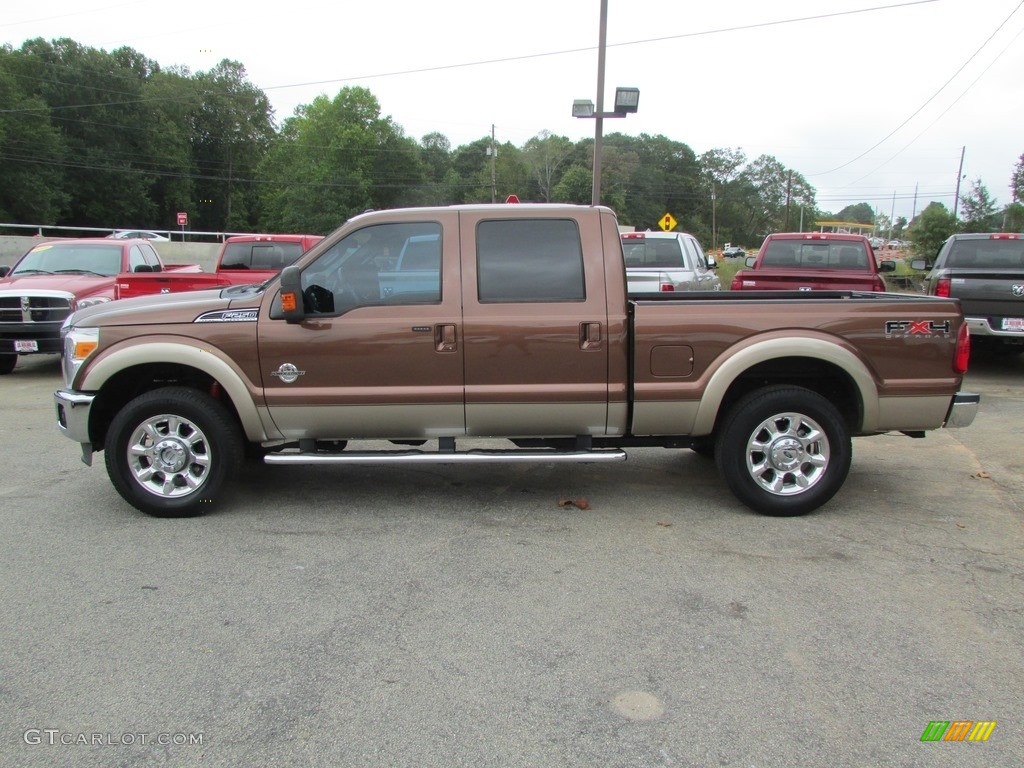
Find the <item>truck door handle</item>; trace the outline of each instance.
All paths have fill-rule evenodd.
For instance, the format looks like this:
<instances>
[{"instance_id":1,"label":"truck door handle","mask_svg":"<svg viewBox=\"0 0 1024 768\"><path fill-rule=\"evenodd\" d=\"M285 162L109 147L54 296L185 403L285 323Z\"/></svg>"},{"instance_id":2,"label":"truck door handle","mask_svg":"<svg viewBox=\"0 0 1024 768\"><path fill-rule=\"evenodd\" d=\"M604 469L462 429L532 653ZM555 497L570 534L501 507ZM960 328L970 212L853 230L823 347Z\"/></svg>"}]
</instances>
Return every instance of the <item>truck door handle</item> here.
<instances>
[{"instance_id":1,"label":"truck door handle","mask_svg":"<svg viewBox=\"0 0 1024 768\"><path fill-rule=\"evenodd\" d=\"M435 326L435 348L437 352L455 352L457 349L457 339L456 326L453 324L439 324Z\"/></svg>"},{"instance_id":2,"label":"truck door handle","mask_svg":"<svg viewBox=\"0 0 1024 768\"><path fill-rule=\"evenodd\" d=\"M580 348L583 350L589 350L600 349L602 345L602 338L601 323L597 322L584 322L580 324Z\"/></svg>"}]
</instances>

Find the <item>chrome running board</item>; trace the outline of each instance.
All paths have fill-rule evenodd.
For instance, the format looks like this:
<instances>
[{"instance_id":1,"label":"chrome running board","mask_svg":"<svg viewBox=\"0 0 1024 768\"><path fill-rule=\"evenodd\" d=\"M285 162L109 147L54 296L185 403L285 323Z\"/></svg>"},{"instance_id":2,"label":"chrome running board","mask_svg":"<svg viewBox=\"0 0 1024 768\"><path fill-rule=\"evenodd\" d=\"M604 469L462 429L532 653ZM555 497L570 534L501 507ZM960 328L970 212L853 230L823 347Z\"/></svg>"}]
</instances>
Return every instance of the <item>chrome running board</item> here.
<instances>
[{"instance_id":1,"label":"chrome running board","mask_svg":"<svg viewBox=\"0 0 1024 768\"><path fill-rule=\"evenodd\" d=\"M582 451L558 451L547 449L531 450L470 450L462 452L427 451L416 450L396 451L309 452L285 451L264 456L264 462L268 464L355 464L370 465L393 464L471 464L494 463L591 463L624 461L628 457L624 451L617 449L609 449Z\"/></svg>"}]
</instances>

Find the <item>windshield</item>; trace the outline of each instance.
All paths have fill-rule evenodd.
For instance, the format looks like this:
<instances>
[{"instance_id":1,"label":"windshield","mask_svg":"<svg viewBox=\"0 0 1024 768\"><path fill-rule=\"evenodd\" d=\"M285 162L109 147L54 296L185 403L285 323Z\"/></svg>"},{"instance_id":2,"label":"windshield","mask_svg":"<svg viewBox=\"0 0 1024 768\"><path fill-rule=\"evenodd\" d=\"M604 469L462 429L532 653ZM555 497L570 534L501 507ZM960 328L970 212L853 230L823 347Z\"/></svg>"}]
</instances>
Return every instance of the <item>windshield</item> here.
<instances>
[{"instance_id":1,"label":"windshield","mask_svg":"<svg viewBox=\"0 0 1024 768\"><path fill-rule=\"evenodd\" d=\"M988 269L1020 269L1024 264L1024 240L989 240L964 240L955 242L946 261L946 267L966 267Z\"/></svg>"},{"instance_id":2,"label":"windshield","mask_svg":"<svg viewBox=\"0 0 1024 768\"><path fill-rule=\"evenodd\" d=\"M869 257L863 243L838 241L830 242L811 242L776 240L769 243L760 267L774 268L835 269L869 269Z\"/></svg>"},{"instance_id":3,"label":"windshield","mask_svg":"<svg viewBox=\"0 0 1024 768\"><path fill-rule=\"evenodd\" d=\"M35 247L24 257L10 275L47 273L52 274L80 273L107 276L115 276L121 271L122 255L122 246L118 244L108 245L46 243Z\"/></svg>"}]
</instances>

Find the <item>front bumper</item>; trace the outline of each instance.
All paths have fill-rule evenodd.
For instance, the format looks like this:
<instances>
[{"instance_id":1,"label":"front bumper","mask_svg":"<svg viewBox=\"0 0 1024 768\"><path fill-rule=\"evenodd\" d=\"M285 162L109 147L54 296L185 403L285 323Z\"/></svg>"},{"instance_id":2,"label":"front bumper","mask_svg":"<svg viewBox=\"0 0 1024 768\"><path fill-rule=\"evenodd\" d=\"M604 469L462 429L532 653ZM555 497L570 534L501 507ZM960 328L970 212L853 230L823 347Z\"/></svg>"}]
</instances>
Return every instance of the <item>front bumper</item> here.
<instances>
[{"instance_id":1,"label":"front bumper","mask_svg":"<svg viewBox=\"0 0 1024 768\"><path fill-rule=\"evenodd\" d=\"M91 409L95 395L65 390L58 390L54 395L58 427L65 436L81 444L84 464L91 465L92 451L92 443L89 433L89 420Z\"/></svg>"},{"instance_id":2,"label":"front bumper","mask_svg":"<svg viewBox=\"0 0 1024 768\"><path fill-rule=\"evenodd\" d=\"M958 392L953 398L948 411L944 425L947 428L960 428L969 426L974 421L980 402L980 395L973 393Z\"/></svg>"}]
</instances>

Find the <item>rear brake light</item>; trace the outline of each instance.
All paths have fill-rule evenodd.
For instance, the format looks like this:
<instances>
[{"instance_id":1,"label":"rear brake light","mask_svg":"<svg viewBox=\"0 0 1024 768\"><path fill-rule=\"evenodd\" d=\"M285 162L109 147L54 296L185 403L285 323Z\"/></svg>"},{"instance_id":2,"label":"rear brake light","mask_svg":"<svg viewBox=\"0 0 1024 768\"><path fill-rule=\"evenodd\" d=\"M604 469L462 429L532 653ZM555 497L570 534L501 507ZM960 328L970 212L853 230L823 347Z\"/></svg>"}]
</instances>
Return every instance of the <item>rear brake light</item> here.
<instances>
[{"instance_id":1,"label":"rear brake light","mask_svg":"<svg viewBox=\"0 0 1024 768\"><path fill-rule=\"evenodd\" d=\"M996 233L990 235L990 239L995 240L1014 240L1019 239L1019 235L1014 233L1015 234L1007 233Z\"/></svg>"},{"instance_id":2,"label":"rear brake light","mask_svg":"<svg viewBox=\"0 0 1024 768\"><path fill-rule=\"evenodd\" d=\"M970 354L970 337L967 323L965 321L959 329L953 364L954 371L960 375L967 372Z\"/></svg>"},{"instance_id":3,"label":"rear brake light","mask_svg":"<svg viewBox=\"0 0 1024 768\"><path fill-rule=\"evenodd\" d=\"M733 279L730 286L730 290L742 290L742 281L737 274Z\"/></svg>"},{"instance_id":4,"label":"rear brake light","mask_svg":"<svg viewBox=\"0 0 1024 768\"><path fill-rule=\"evenodd\" d=\"M669 283L661 283L659 290L661 292L674 292L675 289L673 284Z\"/></svg>"},{"instance_id":5,"label":"rear brake light","mask_svg":"<svg viewBox=\"0 0 1024 768\"><path fill-rule=\"evenodd\" d=\"M951 294L951 282L949 278L941 278L936 282L935 295L941 297L949 297Z\"/></svg>"}]
</instances>

